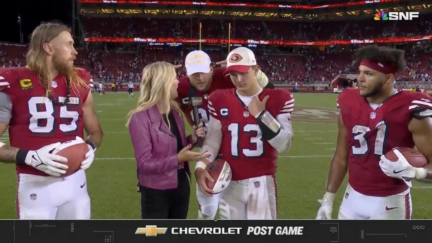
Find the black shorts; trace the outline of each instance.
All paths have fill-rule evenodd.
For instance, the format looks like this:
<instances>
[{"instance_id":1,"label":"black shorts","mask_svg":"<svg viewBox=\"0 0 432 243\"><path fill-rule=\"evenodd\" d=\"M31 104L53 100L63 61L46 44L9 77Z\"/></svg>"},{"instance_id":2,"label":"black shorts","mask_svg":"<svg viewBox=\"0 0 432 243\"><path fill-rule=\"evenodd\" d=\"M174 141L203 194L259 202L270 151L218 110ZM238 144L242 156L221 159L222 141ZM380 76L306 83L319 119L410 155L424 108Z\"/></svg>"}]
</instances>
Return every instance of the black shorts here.
<instances>
[{"instance_id":1,"label":"black shorts","mask_svg":"<svg viewBox=\"0 0 432 243\"><path fill-rule=\"evenodd\" d=\"M128 88L128 92L131 93L133 93L133 88Z\"/></svg>"}]
</instances>

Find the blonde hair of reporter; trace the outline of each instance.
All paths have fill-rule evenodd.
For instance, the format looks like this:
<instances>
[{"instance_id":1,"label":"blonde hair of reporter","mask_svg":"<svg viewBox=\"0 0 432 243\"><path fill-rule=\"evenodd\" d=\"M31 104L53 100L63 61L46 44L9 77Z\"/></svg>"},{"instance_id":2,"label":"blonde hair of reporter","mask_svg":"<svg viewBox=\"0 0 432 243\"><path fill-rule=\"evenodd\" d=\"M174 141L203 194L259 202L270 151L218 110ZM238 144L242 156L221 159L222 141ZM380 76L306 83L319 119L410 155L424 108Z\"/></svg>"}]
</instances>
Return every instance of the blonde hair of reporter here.
<instances>
[{"instance_id":1,"label":"blonde hair of reporter","mask_svg":"<svg viewBox=\"0 0 432 243\"><path fill-rule=\"evenodd\" d=\"M167 117L171 109L174 109L181 114L177 101L170 99L170 90L173 83L177 77L174 66L167 62L155 62L148 65L143 69L140 87L140 95L137 103L137 107L128 113L126 126L128 127L131 119L133 115L141 111L146 110L155 105L157 105L161 113L165 114L168 122L168 126L170 126L168 117Z\"/></svg>"}]
</instances>

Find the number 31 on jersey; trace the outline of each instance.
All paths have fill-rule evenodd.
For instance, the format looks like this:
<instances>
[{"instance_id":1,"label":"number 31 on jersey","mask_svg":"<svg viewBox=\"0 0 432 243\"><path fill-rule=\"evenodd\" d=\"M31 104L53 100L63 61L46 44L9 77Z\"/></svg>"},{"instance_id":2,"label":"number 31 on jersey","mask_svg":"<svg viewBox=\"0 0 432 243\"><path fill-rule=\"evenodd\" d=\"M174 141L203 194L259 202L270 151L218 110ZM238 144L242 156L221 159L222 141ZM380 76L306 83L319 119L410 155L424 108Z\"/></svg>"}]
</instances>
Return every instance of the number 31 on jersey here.
<instances>
[{"instance_id":1,"label":"number 31 on jersey","mask_svg":"<svg viewBox=\"0 0 432 243\"><path fill-rule=\"evenodd\" d=\"M352 128L352 132L354 139L358 142L359 146L352 146L352 155L366 155L369 151L371 149L368 143L368 137L370 134L371 130L368 126L356 125ZM376 132L375 145L374 143L373 151L375 155L379 156L383 155L385 147L385 139L387 126L385 122L382 121L377 124L375 128Z\"/></svg>"}]
</instances>

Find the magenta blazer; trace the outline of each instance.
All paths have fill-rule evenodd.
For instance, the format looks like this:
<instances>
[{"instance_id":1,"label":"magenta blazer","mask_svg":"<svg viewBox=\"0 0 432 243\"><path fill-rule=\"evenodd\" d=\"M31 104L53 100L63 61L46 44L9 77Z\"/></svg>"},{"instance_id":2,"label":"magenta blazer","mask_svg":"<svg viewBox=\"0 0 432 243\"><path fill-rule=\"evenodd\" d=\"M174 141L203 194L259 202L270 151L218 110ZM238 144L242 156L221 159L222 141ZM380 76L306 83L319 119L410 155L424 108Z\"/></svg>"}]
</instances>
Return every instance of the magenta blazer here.
<instances>
[{"instance_id":1,"label":"magenta blazer","mask_svg":"<svg viewBox=\"0 0 432 243\"><path fill-rule=\"evenodd\" d=\"M129 130L132 143L137 164L138 172L138 178L141 186L161 190L177 188L178 181L177 176L178 165L177 154L177 142L176 138L172 133L164 121L156 105L147 110L141 111L132 116L129 126ZM185 132L185 125L183 119L178 112L172 110L176 124L180 133L183 147L187 146L192 141L191 136L186 137ZM189 163L185 162L184 167L190 177Z\"/></svg>"}]
</instances>

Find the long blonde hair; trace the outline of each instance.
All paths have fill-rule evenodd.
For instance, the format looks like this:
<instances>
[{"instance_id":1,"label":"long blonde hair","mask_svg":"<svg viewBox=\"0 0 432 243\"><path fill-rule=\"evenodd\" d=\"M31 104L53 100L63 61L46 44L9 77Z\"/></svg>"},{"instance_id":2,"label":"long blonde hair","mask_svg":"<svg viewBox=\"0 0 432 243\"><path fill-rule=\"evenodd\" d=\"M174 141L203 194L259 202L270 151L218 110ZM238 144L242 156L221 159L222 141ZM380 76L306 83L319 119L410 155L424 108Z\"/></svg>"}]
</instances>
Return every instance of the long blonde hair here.
<instances>
[{"instance_id":1,"label":"long blonde hair","mask_svg":"<svg viewBox=\"0 0 432 243\"><path fill-rule=\"evenodd\" d=\"M161 113L165 114L166 119L171 109L171 108L176 110L177 112L181 113L177 102L170 99L170 90L173 83L176 79L176 74L175 69L173 65L167 62L155 62L148 65L143 69L141 82L140 87L140 97L138 98L137 107L128 113L126 126L129 126L130 121L134 114L141 111L146 110L150 108L155 105L157 105ZM168 118L168 126L170 126Z\"/></svg>"},{"instance_id":2,"label":"long blonde hair","mask_svg":"<svg viewBox=\"0 0 432 243\"><path fill-rule=\"evenodd\" d=\"M51 89L51 80L56 77L52 77L47 64L47 53L44 51L43 46L46 43L50 42L58 36L64 31L71 32L70 28L63 24L55 22L41 23L32 33L30 37L30 44L28 52L26 56L27 68L37 73L39 79L42 84L46 89L47 97ZM85 82L82 78L78 76L78 72L79 68L74 68L74 71L67 77L71 82L71 88L75 91L79 90L79 88L87 86Z\"/></svg>"}]
</instances>

